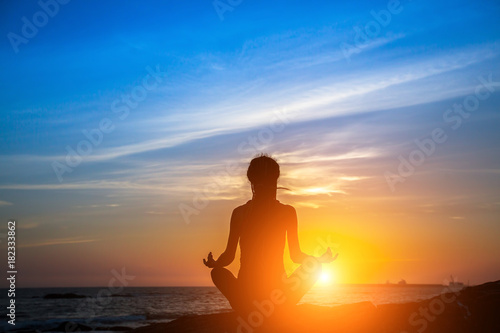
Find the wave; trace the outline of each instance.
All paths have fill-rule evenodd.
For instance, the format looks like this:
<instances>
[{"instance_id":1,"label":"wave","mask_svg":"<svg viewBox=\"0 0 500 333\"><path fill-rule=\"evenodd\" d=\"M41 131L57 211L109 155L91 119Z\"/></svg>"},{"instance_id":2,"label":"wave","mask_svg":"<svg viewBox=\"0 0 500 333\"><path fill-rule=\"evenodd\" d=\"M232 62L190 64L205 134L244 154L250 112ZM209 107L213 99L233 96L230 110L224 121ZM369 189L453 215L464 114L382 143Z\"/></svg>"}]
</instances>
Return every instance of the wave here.
<instances>
[{"instance_id":1,"label":"wave","mask_svg":"<svg viewBox=\"0 0 500 333\"><path fill-rule=\"evenodd\" d=\"M72 293L49 293L42 297L45 299L69 299L86 298L91 296L89 296Z\"/></svg>"},{"instance_id":2,"label":"wave","mask_svg":"<svg viewBox=\"0 0 500 333\"><path fill-rule=\"evenodd\" d=\"M45 295L41 298L45 299L75 299L88 298L92 298L92 296L73 293L50 293ZM127 293L128 294L112 294L108 297L118 297L122 298L135 297L135 295ZM39 296L32 296L32 298L40 298Z\"/></svg>"},{"instance_id":3,"label":"wave","mask_svg":"<svg viewBox=\"0 0 500 333\"><path fill-rule=\"evenodd\" d=\"M136 297L136 295L130 294L112 294L111 297Z\"/></svg>"}]
</instances>

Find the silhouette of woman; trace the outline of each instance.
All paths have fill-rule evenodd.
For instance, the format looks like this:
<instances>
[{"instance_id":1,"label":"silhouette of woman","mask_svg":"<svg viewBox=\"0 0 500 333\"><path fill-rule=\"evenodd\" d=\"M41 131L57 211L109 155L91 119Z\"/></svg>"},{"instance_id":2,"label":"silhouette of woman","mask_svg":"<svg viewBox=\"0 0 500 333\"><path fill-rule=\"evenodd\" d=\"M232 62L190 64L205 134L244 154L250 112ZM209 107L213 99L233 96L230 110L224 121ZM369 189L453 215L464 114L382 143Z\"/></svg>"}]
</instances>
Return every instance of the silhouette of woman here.
<instances>
[{"instance_id":1,"label":"silhouette of woman","mask_svg":"<svg viewBox=\"0 0 500 333\"><path fill-rule=\"evenodd\" d=\"M333 257L329 247L321 257L310 256L301 251L299 243L296 211L292 206L283 204L276 200L277 184L280 173L279 165L274 159L266 155L260 155L252 160L248 168L247 176L251 184L253 196L247 203L234 209L231 217L229 234L226 250L214 261L211 251L203 262L207 267L212 268L211 275L213 282L230 303L233 309L241 313L248 313L253 310L255 305L264 300L271 300L277 305L295 305L316 281L321 271L321 264L331 262L337 258ZM286 239L288 240L290 256L293 262L303 264L289 276L286 275L283 260L284 248ZM234 259L238 241L241 249L240 268L237 278L228 270L223 267L230 265Z\"/></svg>"}]
</instances>

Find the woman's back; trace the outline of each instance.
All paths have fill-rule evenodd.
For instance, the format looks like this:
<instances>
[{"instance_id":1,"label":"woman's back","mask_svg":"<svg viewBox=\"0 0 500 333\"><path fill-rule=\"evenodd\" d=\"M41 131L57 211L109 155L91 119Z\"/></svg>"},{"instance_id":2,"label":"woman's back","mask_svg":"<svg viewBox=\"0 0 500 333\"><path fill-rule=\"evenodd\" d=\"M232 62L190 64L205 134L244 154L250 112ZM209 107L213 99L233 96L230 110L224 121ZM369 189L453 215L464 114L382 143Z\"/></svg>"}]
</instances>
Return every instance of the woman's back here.
<instances>
[{"instance_id":1,"label":"woman's back","mask_svg":"<svg viewBox=\"0 0 500 333\"><path fill-rule=\"evenodd\" d=\"M284 249L286 237L288 214L290 206L282 204L277 200L265 200L261 201L251 200L239 207L235 210L239 217L241 260L241 265L238 277L240 280L264 287L269 284L276 286L281 280L285 272L284 268L283 259Z\"/></svg>"}]
</instances>

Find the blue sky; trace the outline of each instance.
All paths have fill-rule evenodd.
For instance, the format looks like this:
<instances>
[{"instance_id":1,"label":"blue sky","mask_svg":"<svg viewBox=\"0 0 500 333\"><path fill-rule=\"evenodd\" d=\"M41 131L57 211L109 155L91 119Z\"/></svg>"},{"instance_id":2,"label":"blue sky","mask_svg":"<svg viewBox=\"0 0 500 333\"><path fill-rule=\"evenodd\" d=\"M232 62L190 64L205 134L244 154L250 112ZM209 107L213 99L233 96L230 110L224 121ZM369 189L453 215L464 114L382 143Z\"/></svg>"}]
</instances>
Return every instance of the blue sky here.
<instances>
[{"instance_id":1,"label":"blue sky","mask_svg":"<svg viewBox=\"0 0 500 333\"><path fill-rule=\"evenodd\" d=\"M356 207L357 200L383 199L394 204L385 214L397 214L431 203L438 206L430 220L450 219L465 223L480 236L500 231L493 223L500 210L498 135L500 97L498 84L456 131L443 118L445 111L475 92L481 77L500 82L500 4L495 1L401 1L385 26L378 23L379 29L356 45L356 31L376 22L372 12L386 11L391 2L257 1L244 0L220 18L211 1L82 2L74 0L62 6L34 36L14 50L7 34L22 35L23 17L30 19L42 8L35 2L2 2L0 29L4 36L0 45L0 133L0 214L3 220L17 218L25 229L26 262L36 262L52 245L66 246L67 253L87 253L91 248L75 248L76 244L119 243L119 238L140 230L145 236L154 229L174 235L190 232L204 220L223 234L227 225L213 221L213 216L247 197L244 177L235 175L225 182L225 187L206 196L212 203L187 227L178 208L181 203L192 205L192 197L213 181L211 175L233 161L241 167L258 151L271 152L290 172L281 180L294 190L282 197L300 207L307 221L324 207ZM392 193L383 173L397 171L399 155L407 155L415 149L414 139L424 140L437 127L444 128L449 138L403 183ZM59 179L54 170L54 161L64 165L68 146L75 151L87 132L99 127L103 119L110 119L113 127L82 161ZM272 139L254 150L239 151L238 146L270 126L277 113L286 117L283 131L274 131ZM121 98L130 94L146 80L156 86L121 119L115 108L128 105ZM26 284L36 285L35 272L27 269ZM486 271L473 277L479 281L499 272ZM104 276L110 260L91 276ZM341 45L357 47L347 58ZM55 283L66 284L71 268ZM420 277L423 282L435 281L437 276ZM151 71L160 73L156 80L147 76ZM179 283L176 277L162 283ZM40 280L50 281L46 273Z\"/></svg>"}]
</instances>

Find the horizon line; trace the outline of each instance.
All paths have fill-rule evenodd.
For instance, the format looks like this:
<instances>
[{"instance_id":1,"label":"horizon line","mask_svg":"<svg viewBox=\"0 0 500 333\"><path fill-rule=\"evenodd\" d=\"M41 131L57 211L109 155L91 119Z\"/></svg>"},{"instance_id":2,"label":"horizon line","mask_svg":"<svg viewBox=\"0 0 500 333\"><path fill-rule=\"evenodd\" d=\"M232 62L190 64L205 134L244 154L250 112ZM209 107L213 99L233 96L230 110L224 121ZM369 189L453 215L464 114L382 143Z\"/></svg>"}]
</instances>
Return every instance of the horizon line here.
<instances>
[{"instance_id":1,"label":"horizon line","mask_svg":"<svg viewBox=\"0 0 500 333\"><path fill-rule=\"evenodd\" d=\"M439 286L448 287L448 285L437 283L409 283L402 285L395 283L334 283L328 286L313 286L313 288L317 287L322 288L326 288L332 286L362 285L371 286L387 286L396 287L419 286ZM217 288L213 285L165 285L161 286L124 286L123 289L130 288L201 288L210 287ZM32 289L65 288L109 288L106 286L40 286L36 287L35 286L31 287L19 287L15 289ZM490 281L479 284L469 284L471 285L464 284L464 287L475 286L496 281ZM8 287L0 287L0 289L8 289Z\"/></svg>"}]
</instances>

